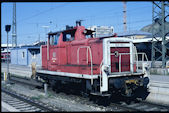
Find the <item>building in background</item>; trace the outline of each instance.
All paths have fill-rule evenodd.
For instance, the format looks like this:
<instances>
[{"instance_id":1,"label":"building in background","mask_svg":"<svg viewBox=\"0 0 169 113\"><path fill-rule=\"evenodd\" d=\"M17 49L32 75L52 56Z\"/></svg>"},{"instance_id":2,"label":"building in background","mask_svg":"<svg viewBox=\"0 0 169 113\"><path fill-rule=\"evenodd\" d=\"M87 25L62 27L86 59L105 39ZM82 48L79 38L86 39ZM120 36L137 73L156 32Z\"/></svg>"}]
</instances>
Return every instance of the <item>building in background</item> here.
<instances>
[{"instance_id":1,"label":"building in background","mask_svg":"<svg viewBox=\"0 0 169 113\"><path fill-rule=\"evenodd\" d=\"M7 44L1 44L1 62L6 62L7 60L7 55L9 59L9 63L10 61L10 49L12 46L12 44L8 44L9 49L7 54Z\"/></svg>"},{"instance_id":2,"label":"building in background","mask_svg":"<svg viewBox=\"0 0 169 113\"><path fill-rule=\"evenodd\" d=\"M11 64L18 65L22 65L29 66L29 68L32 64L36 64L36 67L41 67L41 45L43 45L47 42L42 41L41 42L37 42L31 45L24 45L13 48L10 49L11 53Z\"/></svg>"},{"instance_id":3,"label":"building in background","mask_svg":"<svg viewBox=\"0 0 169 113\"><path fill-rule=\"evenodd\" d=\"M7 44L1 44L1 52L6 51L7 47ZM8 44L8 47L11 48L12 46L12 44Z\"/></svg>"},{"instance_id":4,"label":"building in background","mask_svg":"<svg viewBox=\"0 0 169 113\"><path fill-rule=\"evenodd\" d=\"M34 63L38 66L41 66L41 57L40 50L40 46L23 46L21 47L11 48L11 64L19 65L30 66L31 66L32 63Z\"/></svg>"},{"instance_id":5,"label":"building in background","mask_svg":"<svg viewBox=\"0 0 169 113\"><path fill-rule=\"evenodd\" d=\"M100 37L109 36L113 35L114 31L114 30L113 26L90 26L92 27L88 27L87 29L95 31L94 33L93 31L93 37Z\"/></svg>"}]
</instances>

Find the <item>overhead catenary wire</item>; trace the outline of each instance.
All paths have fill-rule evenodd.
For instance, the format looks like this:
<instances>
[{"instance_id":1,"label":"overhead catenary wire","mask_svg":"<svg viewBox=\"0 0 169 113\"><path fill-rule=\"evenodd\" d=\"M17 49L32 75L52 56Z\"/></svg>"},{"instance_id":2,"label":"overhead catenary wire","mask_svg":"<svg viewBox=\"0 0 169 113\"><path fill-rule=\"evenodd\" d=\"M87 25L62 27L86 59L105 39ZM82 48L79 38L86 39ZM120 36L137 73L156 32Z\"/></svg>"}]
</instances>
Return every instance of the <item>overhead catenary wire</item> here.
<instances>
[{"instance_id":1,"label":"overhead catenary wire","mask_svg":"<svg viewBox=\"0 0 169 113\"><path fill-rule=\"evenodd\" d=\"M115 12L111 12L111 14L105 14L105 13L101 15L95 15L98 13L95 13L95 14L81 17L78 18L84 18L86 20L88 20L92 18L90 17L96 18L97 16L97 20L104 18L106 17L104 16L111 17L117 17L118 14L119 16L123 14L119 12L121 11L117 11ZM142 8L146 9L147 8L149 7L145 6L147 7L143 6L145 7L139 7L128 10L129 13L129 11L132 12L138 11L136 12L137 14L138 12L139 11L143 11ZM74 18L63 18L62 21L65 20L70 20L68 21L72 20L73 20L73 21L77 19L76 17L72 17ZM140 9L141 10L134 10L136 9ZM101 12L97 12L99 13Z\"/></svg>"},{"instance_id":2,"label":"overhead catenary wire","mask_svg":"<svg viewBox=\"0 0 169 113\"><path fill-rule=\"evenodd\" d=\"M21 20L18 20L18 23L20 23L26 20L31 19L42 14L49 12L50 11L56 9L56 8L64 7L64 6L69 5L66 3L63 6L53 7L43 11L39 12L31 16L25 18ZM69 3L70 4L70 3Z\"/></svg>"},{"instance_id":3,"label":"overhead catenary wire","mask_svg":"<svg viewBox=\"0 0 169 113\"><path fill-rule=\"evenodd\" d=\"M19 20L18 24L19 23L20 23L24 21L35 17L48 12L60 7L63 7L69 4L71 3L65 3L64 6L63 5L61 6L56 7L47 9L47 10L42 11L29 17L23 18L25 19ZM114 16L121 15L121 13L118 13L121 11L117 11L113 10L113 12L110 8L109 10L105 10L104 13L103 18L105 15L105 11L106 13L109 12L114 14ZM135 9L141 9L141 11L143 7L144 8L144 9L149 7L145 6L142 6L142 7L141 7L134 8L127 10L131 12L135 11L139 11L137 10ZM78 18L64 18L61 20L75 20ZM99 13L101 12L99 12L97 13L96 13L93 15L92 16L94 17L103 16L101 15L95 15ZM82 18L86 18L84 19L91 18L91 16L91 15L88 15L89 16L80 17ZM110 17L112 15L113 16L111 13ZM97 19L99 19L98 17Z\"/></svg>"},{"instance_id":4,"label":"overhead catenary wire","mask_svg":"<svg viewBox=\"0 0 169 113\"><path fill-rule=\"evenodd\" d=\"M54 9L60 7L64 7L62 6L64 5L53 8L50 8L44 11L41 11L41 12L34 15L21 20L19 21L22 22L24 21L32 18L40 15L50 11ZM112 15L108 15L108 17L117 17L117 14L120 15L122 14L118 12L120 11L117 11L113 10L114 14ZM147 6L143 6L141 7L133 8L127 11L131 11L129 12L133 11L137 11L134 9L140 9L145 8L143 9L148 8ZM92 15L92 17L95 17L102 16L102 17L96 19L98 20L104 18L105 18L106 15L105 14L103 15ZM62 18L62 20L70 20L68 21L72 20L73 20L73 21L77 19L78 18ZM91 16L85 16L86 17L82 17L80 18L85 18L85 20L91 20ZM110 8L109 10L105 10L104 12L108 12L112 13L112 11ZM68 4L69 3L65 3L64 6ZM95 21L95 19L93 18L93 21ZM140 11L142 11L141 9ZM35 24L37 24L36 22Z\"/></svg>"},{"instance_id":5,"label":"overhead catenary wire","mask_svg":"<svg viewBox=\"0 0 169 113\"><path fill-rule=\"evenodd\" d=\"M96 21L103 19L105 19L107 16L107 18L112 17L117 17L117 15L122 15L122 13L117 13L119 14L104 15L93 15L91 16L79 17L82 18L86 21L89 20L91 21L91 17L92 17L92 21L96 22L94 21L98 20ZM70 20L68 21L73 21L77 19L76 17L72 18L68 18L70 17L66 18L65 18L60 21ZM133 11L137 11L137 12L134 13L138 13L138 11L143 11L141 8L143 8L143 7L138 7L134 9L139 9L141 10L131 10ZM146 6L146 8L144 5L144 10L145 9L149 7ZM96 20L94 19L95 17L96 19ZM132 14L133 14L133 13L132 12ZM102 17L99 17L100 16ZM105 16L106 16L106 17L105 18ZM98 18L96 18L96 17L97 17ZM62 25L63 25L63 24L62 23ZM65 26L65 25L64 24L64 26Z\"/></svg>"},{"instance_id":6,"label":"overhead catenary wire","mask_svg":"<svg viewBox=\"0 0 169 113\"><path fill-rule=\"evenodd\" d=\"M121 12L117 10L120 10L118 9L115 10L109 9L107 10L105 10L101 12L105 12L107 13L102 13L102 15L96 15L100 12L96 12L95 15L92 15L93 23L97 23L100 22L98 21L107 17L108 18L113 17L111 18L116 17L119 15L120 16L123 14L118 12ZM60 7L63 7L71 3L65 3L61 6L55 7L50 8L46 10L41 11L31 16L29 16L25 18L21 19L23 20L18 21L18 24L30 19L34 18L35 17L41 17L39 16L48 12L53 11L56 7L56 9ZM128 13L133 15L135 13L139 13L137 12L143 11L149 7L147 6L139 6L136 8L128 9ZM117 26L115 27L124 25L122 23L121 21L120 23L120 21L118 18L117 20L119 20L119 22L117 21L116 24L112 24L115 22L111 22L111 21L107 19L106 22L106 23L110 23L110 25ZM130 24L131 25L137 23L146 22L146 20L137 20L135 21L127 21L129 22L126 24ZM66 18L62 18L61 22L62 21L65 20L74 21L78 18L77 17L73 17L73 18L67 16ZM38 33L27 33L25 34L17 34L20 36L26 36L36 34ZM85 18L86 21L91 20L91 15L87 16L81 17L79 18ZM59 24L61 23L59 19L58 21L59 22L58 26L57 24L58 30L60 26L64 26L64 28L67 23L65 24ZM37 23L39 24L43 24L43 22L39 22L41 23ZM31 23L33 24L37 24L36 21L35 23ZM52 20L52 23L56 22ZM149 21L148 18L147 21ZM30 24L29 22L28 24ZM139 10L136 10L137 9Z\"/></svg>"},{"instance_id":7,"label":"overhead catenary wire","mask_svg":"<svg viewBox=\"0 0 169 113\"><path fill-rule=\"evenodd\" d=\"M147 22L152 20L150 19L145 19L143 20L139 20L131 22L128 22L128 24L139 23L146 22L147 20ZM34 34L38 34L34 32L30 33L22 34L17 34L21 36L33 35ZM117 23L119 24L112 24L115 26L123 26L123 24L121 23ZM6 36L5 34L4 36ZM141 26L142 26L142 25L141 24ZM136 27L137 27L137 26L136 25Z\"/></svg>"}]
</instances>

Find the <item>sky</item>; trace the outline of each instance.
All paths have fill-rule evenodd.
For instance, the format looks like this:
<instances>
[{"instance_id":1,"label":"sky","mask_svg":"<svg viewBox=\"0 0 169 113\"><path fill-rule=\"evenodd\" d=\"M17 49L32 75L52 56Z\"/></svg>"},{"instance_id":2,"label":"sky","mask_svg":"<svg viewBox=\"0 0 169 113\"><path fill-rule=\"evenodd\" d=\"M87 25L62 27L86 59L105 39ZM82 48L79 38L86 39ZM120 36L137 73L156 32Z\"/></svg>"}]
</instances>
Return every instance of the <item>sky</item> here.
<instances>
[{"instance_id":1,"label":"sky","mask_svg":"<svg viewBox=\"0 0 169 113\"><path fill-rule=\"evenodd\" d=\"M123 2L117 1L119 2L105 2L100 2L16 2L16 10L17 32L17 45L24 44L31 44L39 40L43 41L47 41L46 33L50 31L56 32L54 31L64 30L66 25L75 26L77 20L83 20L81 24L87 28L87 27L95 25L98 26L113 26L115 33L123 32ZM127 17L127 31L139 30L143 27L152 23L152 1L146 2L141 1L137 2L132 1L126 3ZM9 24L12 25L13 9L13 2L3 2L1 5L1 43L6 43L7 35L5 29L5 25ZM9 34L9 43L12 43L12 28Z\"/></svg>"}]
</instances>

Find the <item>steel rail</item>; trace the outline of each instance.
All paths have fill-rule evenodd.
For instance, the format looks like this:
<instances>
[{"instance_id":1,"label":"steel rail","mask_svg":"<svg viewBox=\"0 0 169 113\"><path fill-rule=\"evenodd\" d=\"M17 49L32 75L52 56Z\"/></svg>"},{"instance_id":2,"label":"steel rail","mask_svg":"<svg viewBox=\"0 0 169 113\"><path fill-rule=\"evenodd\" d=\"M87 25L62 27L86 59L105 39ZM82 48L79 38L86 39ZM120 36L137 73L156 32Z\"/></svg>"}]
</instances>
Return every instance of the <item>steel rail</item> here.
<instances>
[{"instance_id":1,"label":"steel rail","mask_svg":"<svg viewBox=\"0 0 169 113\"><path fill-rule=\"evenodd\" d=\"M31 105L36 106L36 107L41 109L42 110L46 111L47 112L51 112L56 111L56 110L53 110L52 107L48 106L44 106L45 104L41 102L32 100L28 97L18 94L8 90L1 87L1 91L13 97L25 102ZM57 110L58 111L59 111L61 110L57 108Z\"/></svg>"},{"instance_id":2,"label":"steel rail","mask_svg":"<svg viewBox=\"0 0 169 113\"><path fill-rule=\"evenodd\" d=\"M133 108L129 108L131 107L124 106L120 104L115 103L111 103L109 107L114 107L114 106L123 110L131 112L137 111L141 111L140 110Z\"/></svg>"},{"instance_id":3,"label":"steel rail","mask_svg":"<svg viewBox=\"0 0 169 113\"><path fill-rule=\"evenodd\" d=\"M16 76L11 76L10 79L11 82L18 82L16 83L20 82L18 83L23 83L27 85L34 86L40 86L38 87L43 86L43 83L39 81L37 81L34 79L24 78Z\"/></svg>"}]
</instances>

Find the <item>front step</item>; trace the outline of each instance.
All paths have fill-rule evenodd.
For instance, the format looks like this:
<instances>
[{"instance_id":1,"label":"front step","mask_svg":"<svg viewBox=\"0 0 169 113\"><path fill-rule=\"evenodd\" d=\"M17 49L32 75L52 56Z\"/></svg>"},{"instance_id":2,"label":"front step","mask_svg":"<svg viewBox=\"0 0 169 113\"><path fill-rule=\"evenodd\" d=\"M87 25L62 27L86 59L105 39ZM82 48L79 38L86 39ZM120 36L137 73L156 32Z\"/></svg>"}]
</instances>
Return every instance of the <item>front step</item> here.
<instances>
[{"instance_id":1,"label":"front step","mask_svg":"<svg viewBox=\"0 0 169 113\"><path fill-rule=\"evenodd\" d=\"M111 94L106 93L94 92L89 93L94 96L107 97L111 96Z\"/></svg>"},{"instance_id":2,"label":"front step","mask_svg":"<svg viewBox=\"0 0 169 113\"><path fill-rule=\"evenodd\" d=\"M99 105L108 106L109 105L111 101L110 102L111 98L110 100L111 94L103 93L105 94L103 94L99 92L91 92L90 95L90 100Z\"/></svg>"}]
</instances>

